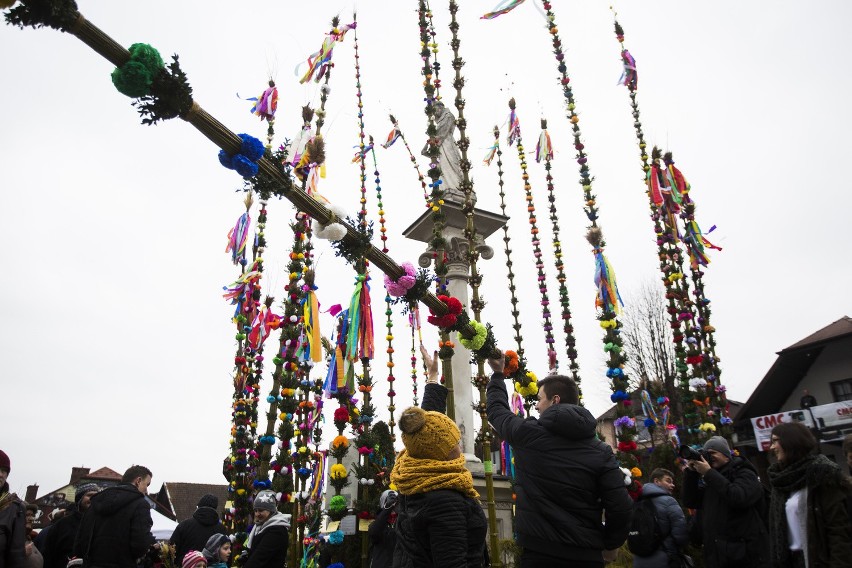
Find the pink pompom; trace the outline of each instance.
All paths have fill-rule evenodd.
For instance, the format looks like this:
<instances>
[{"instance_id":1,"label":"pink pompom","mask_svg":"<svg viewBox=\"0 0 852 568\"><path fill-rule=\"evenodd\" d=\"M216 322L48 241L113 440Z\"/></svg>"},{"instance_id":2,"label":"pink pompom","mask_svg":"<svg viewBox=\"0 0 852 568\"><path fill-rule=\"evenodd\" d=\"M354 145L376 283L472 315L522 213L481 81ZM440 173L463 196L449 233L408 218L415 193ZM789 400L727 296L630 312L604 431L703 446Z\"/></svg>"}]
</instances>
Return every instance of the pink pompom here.
<instances>
[{"instance_id":1,"label":"pink pompom","mask_svg":"<svg viewBox=\"0 0 852 568\"><path fill-rule=\"evenodd\" d=\"M402 263L401 268L404 270L405 274L395 281L387 275L384 276L384 281L385 287L389 295L396 297L404 296L416 283L416 269L410 262Z\"/></svg>"}]
</instances>

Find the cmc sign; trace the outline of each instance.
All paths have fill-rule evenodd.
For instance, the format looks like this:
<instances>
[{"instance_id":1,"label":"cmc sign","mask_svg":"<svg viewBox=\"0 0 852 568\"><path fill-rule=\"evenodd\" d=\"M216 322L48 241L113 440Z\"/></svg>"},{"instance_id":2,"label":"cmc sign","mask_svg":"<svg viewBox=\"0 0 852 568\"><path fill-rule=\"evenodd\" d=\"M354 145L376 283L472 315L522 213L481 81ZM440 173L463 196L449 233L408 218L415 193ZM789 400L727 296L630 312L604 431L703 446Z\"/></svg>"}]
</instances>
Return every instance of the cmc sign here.
<instances>
[{"instance_id":1,"label":"cmc sign","mask_svg":"<svg viewBox=\"0 0 852 568\"><path fill-rule=\"evenodd\" d=\"M767 451L769 447L771 430L778 424L784 422L800 422L811 428L815 428L819 433L820 441L835 441L843 439L844 435L852 431L852 401L842 401L830 404L815 406L809 409L800 409L772 414L751 419L758 448L762 451Z\"/></svg>"},{"instance_id":2,"label":"cmc sign","mask_svg":"<svg viewBox=\"0 0 852 568\"><path fill-rule=\"evenodd\" d=\"M771 430L777 425L783 422L801 422L811 428L813 424L810 419L809 413L805 410L794 410L753 418L751 420L754 430L757 447L762 451L768 451L770 444L770 438Z\"/></svg>"}]
</instances>

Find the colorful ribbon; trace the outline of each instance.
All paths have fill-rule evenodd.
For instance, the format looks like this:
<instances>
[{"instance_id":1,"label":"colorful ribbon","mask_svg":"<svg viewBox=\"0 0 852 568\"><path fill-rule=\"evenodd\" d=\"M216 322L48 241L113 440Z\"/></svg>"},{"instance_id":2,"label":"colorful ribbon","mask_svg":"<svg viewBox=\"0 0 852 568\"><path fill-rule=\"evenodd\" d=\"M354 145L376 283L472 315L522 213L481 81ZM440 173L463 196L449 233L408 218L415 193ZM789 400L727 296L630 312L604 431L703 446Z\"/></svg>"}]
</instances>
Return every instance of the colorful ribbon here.
<instances>
[{"instance_id":1,"label":"colorful ribbon","mask_svg":"<svg viewBox=\"0 0 852 568\"><path fill-rule=\"evenodd\" d=\"M401 134L400 130L395 127L389 134L385 143L381 144L382 147L386 149L390 147L400 138Z\"/></svg>"},{"instance_id":2,"label":"colorful ribbon","mask_svg":"<svg viewBox=\"0 0 852 568\"><path fill-rule=\"evenodd\" d=\"M636 61L627 49L623 49L621 53L624 67L623 72L619 80L618 84L627 86L630 91L635 91L638 86L638 74L636 68Z\"/></svg>"},{"instance_id":3,"label":"colorful ribbon","mask_svg":"<svg viewBox=\"0 0 852 568\"><path fill-rule=\"evenodd\" d=\"M248 211L240 216L235 225L228 233L228 242L225 253L230 252L232 257L232 261L234 265L240 264L245 258L246 246L250 223L250 217Z\"/></svg>"},{"instance_id":4,"label":"colorful ribbon","mask_svg":"<svg viewBox=\"0 0 852 568\"><path fill-rule=\"evenodd\" d=\"M499 147L499 142L495 142L495 144L490 147L487 152L483 160L483 163L490 166L491 163L496 154Z\"/></svg>"},{"instance_id":5,"label":"colorful ribbon","mask_svg":"<svg viewBox=\"0 0 852 568\"><path fill-rule=\"evenodd\" d=\"M308 56L306 62L299 64L296 68L295 73L298 77L300 68L305 64L309 67L299 82L302 84L309 81L313 78L318 83L328 70L335 45L342 41L347 31L355 28L357 23L353 23L336 28L329 33L324 40L320 50Z\"/></svg>"},{"instance_id":6,"label":"colorful ribbon","mask_svg":"<svg viewBox=\"0 0 852 568\"><path fill-rule=\"evenodd\" d=\"M479 18L489 20L496 18L513 10L522 4L526 0L503 0L490 11Z\"/></svg>"},{"instance_id":7,"label":"colorful ribbon","mask_svg":"<svg viewBox=\"0 0 852 568\"><path fill-rule=\"evenodd\" d=\"M509 124L509 128L507 137L507 141L510 147L514 144L515 141L519 138L521 133L520 128L519 120L516 113L515 109L511 109L509 118L508 120Z\"/></svg>"},{"instance_id":8,"label":"colorful ribbon","mask_svg":"<svg viewBox=\"0 0 852 568\"><path fill-rule=\"evenodd\" d=\"M549 134L546 129L543 128L536 146L536 162L539 163L543 160L553 160L553 148Z\"/></svg>"},{"instance_id":9,"label":"colorful ribbon","mask_svg":"<svg viewBox=\"0 0 852 568\"><path fill-rule=\"evenodd\" d=\"M619 305L623 306L623 302L619 294L614 270L601 250L595 251L595 272L594 279L598 292L598 304L602 307L605 312L619 314L621 310Z\"/></svg>"}]
</instances>

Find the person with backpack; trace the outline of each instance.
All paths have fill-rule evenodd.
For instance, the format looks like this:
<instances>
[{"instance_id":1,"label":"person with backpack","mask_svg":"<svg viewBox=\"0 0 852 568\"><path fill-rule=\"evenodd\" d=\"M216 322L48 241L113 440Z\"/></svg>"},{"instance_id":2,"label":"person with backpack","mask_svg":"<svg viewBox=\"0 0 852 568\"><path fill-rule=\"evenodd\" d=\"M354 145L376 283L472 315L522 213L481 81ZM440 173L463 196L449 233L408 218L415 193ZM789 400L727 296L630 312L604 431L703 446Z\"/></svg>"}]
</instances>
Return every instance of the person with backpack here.
<instances>
[{"instance_id":1,"label":"person with backpack","mask_svg":"<svg viewBox=\"0 0 852 568\"><path fill-rule=\"evenodd\" d=\"M762 512L765 507L764 491L754 466L744 458L733 455L727 441L722 436L713 436L704 445L700 459L689 459L684 474L683 504L688 508L699 509L698 521L701 525L701 538L706 568L763 568L769 566L769 545L768 530Z\"/></svg>"},{"instance_id":2,"label":"person with backpack","mask_svg":"<svg viewBox=\"0 0 852 568\"><path fill-rule=\"evenodd\" d=\"M642 493L635 505L628 540L628 546L633 555L633 568L667 568L671 566L680 566L680 549L688 542L688 529L683 510L672 495L675 486L673 472L659 467L651 473L651 482L643 486Z\"/></svg>"}]
</instances>

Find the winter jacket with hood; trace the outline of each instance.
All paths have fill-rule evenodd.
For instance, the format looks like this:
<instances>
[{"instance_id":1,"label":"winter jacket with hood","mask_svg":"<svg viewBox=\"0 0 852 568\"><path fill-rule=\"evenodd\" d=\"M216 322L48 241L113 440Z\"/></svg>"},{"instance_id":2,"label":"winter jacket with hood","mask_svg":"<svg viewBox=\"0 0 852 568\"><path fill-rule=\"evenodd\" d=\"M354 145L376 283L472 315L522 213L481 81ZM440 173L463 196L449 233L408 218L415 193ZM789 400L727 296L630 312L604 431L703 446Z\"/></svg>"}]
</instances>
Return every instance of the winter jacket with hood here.
<instances>
[{"instance_id":1,"label":"winter jacket with hood","mask_svg":"<svg viewBox=\"0 0 852 568\"><path fill-rule=\"evenodd\" d=\"M408 496L400 495L396 507L398 515L396 527L397 543L393 556L393 568L481 568L487 559L485 543L487 524L481 505L478 501L455 490L436 490ZM428 411L444 412L446 408L447 389L440 385L430 383L425 386L421 409Z\"/></svg>"},{"instance_id":2,"label":"winter jacket with hood","mask_svg":"<svg viewBox=\"0 0 852 568\"><path fill-rule=\"evenodd\" d=\"M677 501L664 489L653 483L648 483L643 486L640 499L651 499L655 509L657 523L660 533L664 537L661 546L653 554L645 557L633 555L633 568L668 568L671 558L675 558L681 548L685 546L688 540L688 529L684 513Z\"/></svg>"},{"instance_id":3,"label":"winter jacket with hood","mask_svg":"<svg viewBox=\"0 0 852 568\"><path fill-rule=\"evenodd\" d=\"M589 411L582 407L570 404L557 404L546 409L539 418L521 418L511 412L503 373L494 373L487 387L487 418L500 437L512 446L515 459L516 527L518 544L529 550L569 560L602 561L601 551L619 548L626 541L633 504L624 484L624 477L609 446L596 438L596 421Z\"/></svg>"},{"instance_id":4,"label":"winter jacket with hood","mask_svg":"<svg viewBox=\"0 0 852 568\"><path fill-rule=\"evenodd\" d=\"M221 522L217 510L211 507L202 506L197 508L192 517L179 523L169 540L175 547L175 561L180 564L187 552L191 550L202 550L211 536L218 533L227 534L227 530Z\"/></svg>"},{"instance_id":5,"label":"winter jacket with hood","mask_svg":"<svg viewBox=\"0 0 852 568\"><path fill-rule=\"evenodd\" d=\"M25 557L26 530L25 525L25 510L22 502L9 492L9 485L5 483L0 489L0 568L18 568L24 565Z\"/></svg>"},{"instance_id":6,"label":"winter jacket with hood","mask_svg":"<svg viewBox=\"0 0 852 568\"><path fill-rule=\"evenodd\" d=\"M80 526L83 515L75 505L73 509L51 525L43 543L44 568L66 568L69 559L74 556L74 544L77 532ZM42 533L48 530L43 529Z\"/></svg>"},{"instance_id":7,"label":"winter jacket with hood","mask_svg":"<svg viewBox=\"0 0 852 568\"><path fill-rule=\"evenodd\" d=\"M83 516L74 546L74 554L86 561L86 565L92 568L135 568L137 559L143 557L155 540L151 532L152 522L149 506L142 493L129 483L123 483L104 490L92 497L90 506Z\"/></svg>"},{"instance_id":8,"label":"winter jacket with hood","mask_svg":"<svg viewBox=\"0 0 852 568\"><path fill-rule=\"evenodd\" d=\"M288 533L290 526L290 515L276 513L261 525L255 525L249 535L247 544L248 551L243 568L281 568L286 561L289 540Z\"/></svg>"},{"instance_id":9,"label":"winter jacket with hood","mask_svg":"<svg viewBox=\"0 0 852 568\"><path fill-rule=\"evenodd\" d=\"M705 564L706 568L739 568L768 566L769 544L766 520L761 518L764 491L754 466L746 460L735 456L720 469L711 468L701 479L698 473L690 469L685 470L684 481L683 503L685 507L699 510Z\"/></svg>"}]
</instances>

